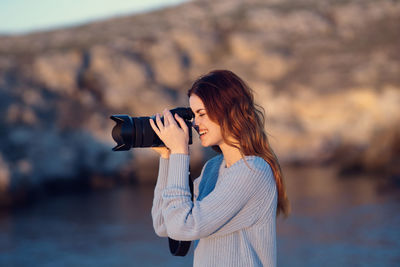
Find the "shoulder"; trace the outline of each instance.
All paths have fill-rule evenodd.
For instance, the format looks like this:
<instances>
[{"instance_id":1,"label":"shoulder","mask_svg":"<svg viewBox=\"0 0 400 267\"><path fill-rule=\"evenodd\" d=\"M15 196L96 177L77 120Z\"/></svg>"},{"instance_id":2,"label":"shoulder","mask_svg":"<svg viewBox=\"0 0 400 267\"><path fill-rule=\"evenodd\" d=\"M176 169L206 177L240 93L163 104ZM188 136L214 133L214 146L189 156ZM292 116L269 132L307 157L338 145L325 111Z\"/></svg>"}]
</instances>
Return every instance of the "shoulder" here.
<instances>
[{"instance_id":1,"label":"shoulder","mask_svg":"<svg viewBox=\"0 0 400 267\"><path fill-rule=\"evenodd\" d=\"M263 172L272 172L272 170L268 162L267 162L262 158L258 156L246 156L244 159L244 165L246 165L246 162L249 166L247 167L250 167L256 171Z\"/></svg>"},{"instance_id":2,"label":"shoulder","mask_svg":"<svg viewBox=\"0 0 400 267\"><path fill-rule=\"evenodd\" d=\"M262 182L275 181L274 177L273 172L268 162L267 162L262 158L258 156L245 156L245 157L230 167L230 172L241 173L241 176L246 176L246 179L254 181Z\"/></svg>"},{"instance_id":3,"label":"shoulder","mask_svg":"<svg viewBox=\"0 0 400 267\"><path fill-rule=\"evenodd\" d=\"M242 170L252 172L250 171L263 172L272 172L271 168L268 162L267 162L262 158L258 156L245 156L245 157L241 159L232 165L229 169L236 170Z\"/></svg>"}]
</instances>

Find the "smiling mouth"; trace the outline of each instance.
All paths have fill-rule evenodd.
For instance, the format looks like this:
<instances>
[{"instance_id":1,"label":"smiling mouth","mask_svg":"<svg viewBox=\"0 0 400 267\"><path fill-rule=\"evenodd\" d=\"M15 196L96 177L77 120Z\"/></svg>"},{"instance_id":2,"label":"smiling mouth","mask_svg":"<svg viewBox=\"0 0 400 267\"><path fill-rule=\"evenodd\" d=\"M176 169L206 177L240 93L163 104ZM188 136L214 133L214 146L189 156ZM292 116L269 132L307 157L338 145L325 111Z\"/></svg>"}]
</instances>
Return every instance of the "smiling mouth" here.
<instances>
[{"instance_id":1,"label":"smiling mouth","mask_svg":"<svg viewBox=\"0 0 400 267\"><path fill-rule=\"evenodd\" d=\"M199 136L201 137L208 133L208 131L206 130L202 130L200 131L199 132Z\"/></svg>"}]
</instances>

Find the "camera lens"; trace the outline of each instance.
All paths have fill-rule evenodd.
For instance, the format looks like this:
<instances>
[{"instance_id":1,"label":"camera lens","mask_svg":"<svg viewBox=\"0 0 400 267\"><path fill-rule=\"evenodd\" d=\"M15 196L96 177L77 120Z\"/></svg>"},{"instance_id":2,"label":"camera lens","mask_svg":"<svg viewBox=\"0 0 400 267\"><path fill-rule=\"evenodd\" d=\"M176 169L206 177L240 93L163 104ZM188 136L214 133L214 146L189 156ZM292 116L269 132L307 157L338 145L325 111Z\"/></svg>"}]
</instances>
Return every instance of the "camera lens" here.
<instances>
[{"instance_id":1,"label":"camera lens","mask_svg":"<svg viewBox=\"0 0 400 267\"><path fill-rule=\"evenodd\" d=\"M117 144L113 149L113 151L128 150L132 147L149 147L164 146L163 142L159 138L152 128L149 122L150 117L132 117L128 115L112 115L110 118L116 122L116 124L112 130L112 136ZM173 115L176 113L183 118L189 129L189 144L193 143L192 142L192 133L191 128L194 115L190 108L177 108L170 111ZM164 119L162 116L161 120L163 123Z\"/></svg>"}]
</instances>

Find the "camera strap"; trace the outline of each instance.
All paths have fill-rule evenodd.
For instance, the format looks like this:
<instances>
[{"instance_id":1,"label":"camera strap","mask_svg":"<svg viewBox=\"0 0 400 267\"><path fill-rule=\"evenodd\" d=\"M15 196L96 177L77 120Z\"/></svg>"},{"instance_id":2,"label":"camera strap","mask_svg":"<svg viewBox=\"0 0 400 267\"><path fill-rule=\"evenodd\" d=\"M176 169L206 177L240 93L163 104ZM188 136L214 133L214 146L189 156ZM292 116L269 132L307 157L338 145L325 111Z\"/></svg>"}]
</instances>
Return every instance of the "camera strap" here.
<instances>
[{"instance_id":1,"label":"camera strap","mask_svg":"<svg viewBox=\"0 0 400 267\"><path fill-rule=\"evenodd\" d=\"M171 254L175 256L185 256L188 252L190 248L191 242L192 241L181 241L175 240L169 237L168 238L169 246ZM193 202L193 182L191 178L190 165L189 167L189 175L188 180L189 178L189 185L191 194L191 198Z\"/></svg>"}]
</instances>

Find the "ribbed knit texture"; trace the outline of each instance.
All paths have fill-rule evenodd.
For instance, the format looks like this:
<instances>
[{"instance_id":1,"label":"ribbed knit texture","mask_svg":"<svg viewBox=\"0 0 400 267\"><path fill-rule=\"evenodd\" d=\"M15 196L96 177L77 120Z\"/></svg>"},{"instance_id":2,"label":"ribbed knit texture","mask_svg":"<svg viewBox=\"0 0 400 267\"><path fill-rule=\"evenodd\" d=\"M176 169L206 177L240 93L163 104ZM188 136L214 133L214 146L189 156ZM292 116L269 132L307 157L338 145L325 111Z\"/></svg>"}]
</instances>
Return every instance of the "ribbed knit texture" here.
<instances>
[{"instance_id":1,"label":"ribbed knit texture","mask_svg":"<svg viewBox=\"0 0 400 267\"><path fill-rule=\"evenodd\" d=\"M169 160L161 159L158 178L155 190L152 210L153 224L156 233L160 236L168 236L177 240L195 240L194 266L276 266L276 223L277 191L273 173L268 163L258 156L247 156L227 168L222 155L217 156L208 161L203 168L200 177L194 181L194 201L192 201L188 181L189 156L182 154L172 154Z\"/></svg>"}]
</instances>

